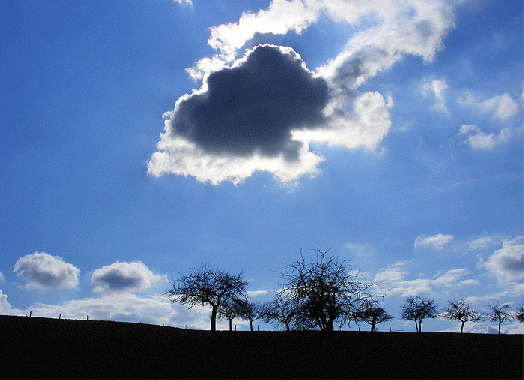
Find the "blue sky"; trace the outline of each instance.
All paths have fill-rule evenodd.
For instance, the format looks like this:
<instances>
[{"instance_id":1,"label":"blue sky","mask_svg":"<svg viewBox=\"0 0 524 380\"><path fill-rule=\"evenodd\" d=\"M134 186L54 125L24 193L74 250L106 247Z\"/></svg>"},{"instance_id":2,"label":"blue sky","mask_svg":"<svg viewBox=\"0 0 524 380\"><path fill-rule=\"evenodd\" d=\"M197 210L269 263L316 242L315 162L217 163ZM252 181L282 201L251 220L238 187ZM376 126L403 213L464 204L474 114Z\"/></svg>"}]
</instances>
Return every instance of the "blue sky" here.
<instances>
[{"instance_id":1,"label":"blue sky","mask_svg":"<svg viewBox=\"0 0 524 380\"><path fill-rule=\"evenodd\" d=\"M489 302L509 303L513 311L523 303L523 1L410 0L405 2L314 0L226 1L6 1L0 3L0 70L2 74L0 148L1 160L0 313L71 318L111 319L208 328L208 310L169 304L161 293L169 287L168 280L204 263L233 272L243 271L254 300L266 301L281 286L280 272L303 251L313 258L312 248L321 248L350 261L363 280L375 283L375 294L385 294L384 307L396 318L378 328L414 330L413 323L400 320L399 306L407 296L420 295L433 298L444 307L448 299L465 298L480 310ZM460 331L458 323L436 320L425 323L425 331ZM465 331L487 332L495 324L466 325ZM503 323L507 332L524 332L517 323Z\"/></svg>"}]
</instances>

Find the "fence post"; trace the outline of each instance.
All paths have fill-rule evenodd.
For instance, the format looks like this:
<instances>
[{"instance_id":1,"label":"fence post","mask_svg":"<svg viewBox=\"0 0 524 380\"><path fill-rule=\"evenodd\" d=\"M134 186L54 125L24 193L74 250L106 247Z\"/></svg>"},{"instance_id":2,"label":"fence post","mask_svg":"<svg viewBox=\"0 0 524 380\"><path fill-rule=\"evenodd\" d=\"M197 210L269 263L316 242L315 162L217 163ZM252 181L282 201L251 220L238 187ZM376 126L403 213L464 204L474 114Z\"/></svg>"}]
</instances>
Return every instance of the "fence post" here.
<instances>
[{"instance_id":1,"label":"fence post","mask_svg":"<svg viewBox=\"0 0 524 380\"><path fill-rule=\"evenodd\" d=\"M61 314L59 314L59 319L61 319Z\"/></svg>"},{"instance_id":2,"label":"fence post","mask_svg":"<svg viewBox=\"0 0 524 380\"><path fill-rule=\"evenodd\" d=\"M89 320L89 315L87 315L87 320Z\"/></svg>"}]
</instances>

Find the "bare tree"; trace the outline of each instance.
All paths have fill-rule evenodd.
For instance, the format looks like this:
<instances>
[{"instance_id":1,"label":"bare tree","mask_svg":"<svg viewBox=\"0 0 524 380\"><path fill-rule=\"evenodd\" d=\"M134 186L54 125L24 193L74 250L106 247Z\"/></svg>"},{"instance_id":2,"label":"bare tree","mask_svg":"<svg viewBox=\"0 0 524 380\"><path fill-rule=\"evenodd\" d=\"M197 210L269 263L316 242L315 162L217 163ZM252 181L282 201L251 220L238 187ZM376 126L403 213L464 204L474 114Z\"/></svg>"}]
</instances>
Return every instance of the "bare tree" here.
<instances>
[{"instance_id":1,"label":"bare tree","mask_svg":"<svg viewBox=\"0 0 524 380\"><path fill-rule=\"evenodd\" d=\"M300 327L296 322L299 309L299 304L297 299L292 297L291 294L284 289L283 289L276 293L275 297L273 300L262 305L262 314L263 320L267 323L272 322L276 322L277 325L283 325L288 332L292 329L296 329Z\"/></svg>"},{"instance_id":2,"label":"bare tree","mask_svg":"<svg viewBox=\"0 0 524 380\"><path fill-rule=\"evenodd\" d=\"M218 309L218 319L227 319L229 326L229 331L233 331L233 320L238 316L240 307L239 305L241 301L229 298L223 300Z\"/></svg>"},{"instance_id":3,"label":"bare tree","mask_svg":"<svg viewBox=\"0 0 524 380\"><path fill-rule=\"evenodd\" d=\"M245 298L245 290L248 282L243 280L243 272L235 275L219 270L210 269L205 263L198 269L193 268L191 273L186 276L181 276L180 279L172 281L172 288L165 293L168 298L173 302L178 302L189 305L190 308L197 305L205 306L206 304L211 306L211 330L216 331L216 321L219 309L223 303L234 301Z\"/></svg>"},{"instance_id":4,"label":"bare tree","mask_svg":"<svg viewBox=\"0 0 524 380\"><path fill-rule=\"evenodd\" d=\"M362 321L371 325L371 331L376 331L376 324L377 324L393 319L393 316L389 315L383 308L379 306L377 302L373 300L365 300L360 309L353 313L353 318L358 322Z\"/></svg>"},{"instance_id":5,"label":"bare tree","mask_svg":"<svg viewBox=\"0 0 524 380\"><path fill-rule=\"evenodd\" d=\"M457 320L461 322L461 334L463 331L463 329L466 322L470 321L475 323L482 320L482 313L474 309L472 309L470 304L463 299L448 301L448 305L443 315L445 319L452 320Z\"/></svg>"},{"instance_id":6,"label":"bare tree","mask_svg":"<svg viewBox=\"0 0 524 380\"><path fill-rule=\"evenodd\" d=\"M253 323L254 321L263 317L262 305L258 303L253 302L246 300L240 300L237 304L237 312L239 317L245 320L248 320L250 324L250 331L254 331Z\"/></svg>"},{"instance_id":7,"label":"bare tree","mask_svg":"<svg viewBox=\"0 0 524 380\"><path fill-rule=\"evenodd\" d=\"M498 335L501 331L501 324L506 320L511 320L512 316L507 310L510 306L507 304L502 304L494 302L488 303L488 312L487 314L490 321L494 322L498 322Z\"/></svg>"},{"instance_id":8,"label":"bare tree","mask_svg":"<svg viewBox=\"0 0 524 380\"><path fill-rule=\"evenodd\" d=\"M438 316L437 309L437 305L434 300L417 296L415 297L408 297L405 302L401 307L401 318L407 320L411 320L415 321L416 329L417 332L421 332L421 327L423 319L428 318L435 318Z\"/></svg>"},{"instance_id":9,"label":"bare tree","mask_svg":"<svg viewBox=\"0 0 524 380\"><path fill-rule=\"evenodd\" d=\"M303 327L309 324L318 329L325 331L333 331L335 321L344 322L349 320L354 312L359 309L359 305L363 300L371 297L366 290L371 286L357 281L355 274L350 273L349 263L345 260L341 261L335 256L327 256L327 252L316 249L316 262L307 263L302 254L300 259L288 265L288 271L282 275L287 281L285 288L298 308L295 312L295 318L298 324Z\"/></svg>"},{"instance_id":10,"label":"bare tree","mask_svg":"<svg viewBox=\"0 0 524 380\"><path fill-rule=\"evenodd\" d=\"M517 319L519 323L523 323L524 321L524 307L522 306L517 310L515 314L515 318Z\"/></svg>"}]
</instances>

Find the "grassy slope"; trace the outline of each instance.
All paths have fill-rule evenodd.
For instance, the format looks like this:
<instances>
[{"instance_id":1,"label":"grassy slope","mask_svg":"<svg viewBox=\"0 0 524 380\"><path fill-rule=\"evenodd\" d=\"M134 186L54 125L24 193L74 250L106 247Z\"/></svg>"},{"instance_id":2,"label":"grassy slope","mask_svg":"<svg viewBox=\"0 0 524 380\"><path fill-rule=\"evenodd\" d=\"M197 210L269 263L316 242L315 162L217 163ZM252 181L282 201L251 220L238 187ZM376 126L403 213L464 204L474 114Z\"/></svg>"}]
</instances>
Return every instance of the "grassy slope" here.
<instances>
[{"instance_id":1,"label":"grassy slope","mask_svg":"<svg viewBox=\"0 0 524 380\"><path fill-rule=\"evenodd\" d=\"M82 321L0 316L0 378L179 378L518 378L523 379L523 335L490 335L447 333L404 333L336 332L329 334L318 332L218 332L186 330L160 326L104 321Z\"/></svg>"}]
</instances>

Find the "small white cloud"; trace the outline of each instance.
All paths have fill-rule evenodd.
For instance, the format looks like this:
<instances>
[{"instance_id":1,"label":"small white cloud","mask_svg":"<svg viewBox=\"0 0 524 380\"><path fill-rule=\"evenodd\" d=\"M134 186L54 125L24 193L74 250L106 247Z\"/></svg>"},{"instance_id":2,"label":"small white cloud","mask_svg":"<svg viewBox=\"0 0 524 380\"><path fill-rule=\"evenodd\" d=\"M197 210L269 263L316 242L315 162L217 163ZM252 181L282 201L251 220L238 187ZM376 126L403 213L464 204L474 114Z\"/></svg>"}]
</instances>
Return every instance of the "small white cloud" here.
<instances>
[{"instance_id":1,"label":"small white cloud","mask_svg":"<svg viewBox=\"0 0 524 380\"><path fill-rule=\"evenodd\" d=\"M445 92L449 86L445 80L435 79L435 80L424 82L420 87L422 94L426 97L432 96L435 100L435 103L432 109L438 112L442 112L449 117L450 113L446 106L445 101Z\"/></svg>"},{"instance_id":2,"label":"small white cloud","mask_svg":"<svg viewBox=\"0 0 524 380\"><path fill-rule=\"evenodd\" d=\"M73 265L65 262L58 256L52 256L43 252L34 252L36 253L27 255L21 258L15 263L14 270L26 283L26 288L31 289L62 288L74 288L78 283L78 278L80 270Z\"/></svg>"},{"instance_id":3,"label":"small white cloud","mask_svg":"<svg viewBox=\"0 0 524 380\"><path fill-rule=\"evenodd\" d=\"M484 236L478 238L467 242L467 250L472 251L477 251L486 249L494 246L502 242L502 237L498 235L488 235L487 232L484 232Z\"/></svg>"},{"instance_id":4,"label":"small white cloud","mask_svg":"<svg viewBox=\"0 0 524 380\"><path fill-rule=\"evenodd\" d=\"M462 125L457 136L460 138L474 150L489 150L507 142L515 135L515 132L509 128L504 128L496 135L493 133L486 133L475 125Z\"/></svg>"},{"instance_id":5,"label":"small white cloud","mask_svg":"<svg viewBox=\"0 0 524 380\"><path fill-rule=\"evenodd\" d=\"M421 235L416 238L414 245L415 249L422 247L428 247L433 248L437 250L442 250L444 246L448 244L453 241L454 237L453 235L446 235L439 233L439 234L432 236Z\"/></svg>"},{"instance_id":6,"label":"small white cloud","mask_svg":"<svg viewBox=\"0 0 524 380\"><path fill-rule=\"evenodd\" d=\"M192 0L172 0L175 2L181 4L185 4L192 5Z\"/></svg>"},{"instance_id":7,"label":"small white cloud","mask_svg":"<svg viewBox=\"0 0 524 380\"><path fill-rule=\"evenodd\" d=\"M351 251L354 255L358 257L362 257L369 256L373 249L370 244L365 244L349 242L344 245L344 249L345 248Z\"/></svg>"},{"instance_id":8,"label":"small white cloud","mask_svg":"<svg viewBox=\"0 0 524 380\"><path fill-rule=\"evenodd\" d=\"M507 241L503 242L503 248L494 252L488 259L487 261L481 261L479 264L489 270L492 274L496 276L498 280L502 282L509 281L522 281L524 278L524 246L522 243L522 236L511 241Z\"/></svg>"},{"instance_id":9,"label":"small white cloud","mask_svg":"<svg viewBox=\"0 0 524 380\"><path fill-rule=\"evenodd\" d=\"M256 297L265 295L269 293L269 291L267 290L257 290L255 291L247 291L248 296L251 297Z\"/></svg>"},{"instance_id":10,"label":"small white cloud","mask_svg":"<svg viewBox=\"0 0 524 380\"><path fill-rule=\"evenodd\" d=\"M405 262L398 262L390 266L379 271L374 277L373 282L379 283L384 282L396 282L403 281L405 276L407 275L406 264Z\"/></svg>"},{"instance_id":11,"label":"small white cloud","mask_svg":"<svg viewBox=\"0 0 524 380\"><path fill-rule=\"evenodd\" d=\"M2 273L1 271L0 274L0 282L4 282L5 281L5 277Z\"/></svg>"},{"instance_id":12,"label":"small white cloud","mask_svg":"<svg viewBox=\"0 0 524 380\"><path fill-rule=\"evenodd\" d=\"M92 290L97 293L118 292L132 292L145 290L151 287L152 283L165 280L164 276L155 275L140 261L128 263L118 261L110 265L95 270L90 281L97 286Z\"/></svg>"},{"instance_id":13,"label":"small white cloud","mask_svg":"<svg viewBox=\"0 0 524 380\"><path fill-rule=\"evenodd\" d=\"M507 121L517 114L519 108L517 102L507 93L489 98L485 100L481 100L480 96L469 91L466 91L458 100L459 105L476 110L480 111L481 113L489 115L492 119L503 122Z\"/></svg>"},{"instance_id":14,"label":"small white cloud","mask_svg":"<svg viewBox=\"0 0 524 380\"><path fill-rule=\"evenodd\" d=\"M458 283L463 283L459 280L470 272L465 269L452 269L439 276L433 281L435 285L440 286L450 287L455 285Z\"/></svg>"}]
</instances>

